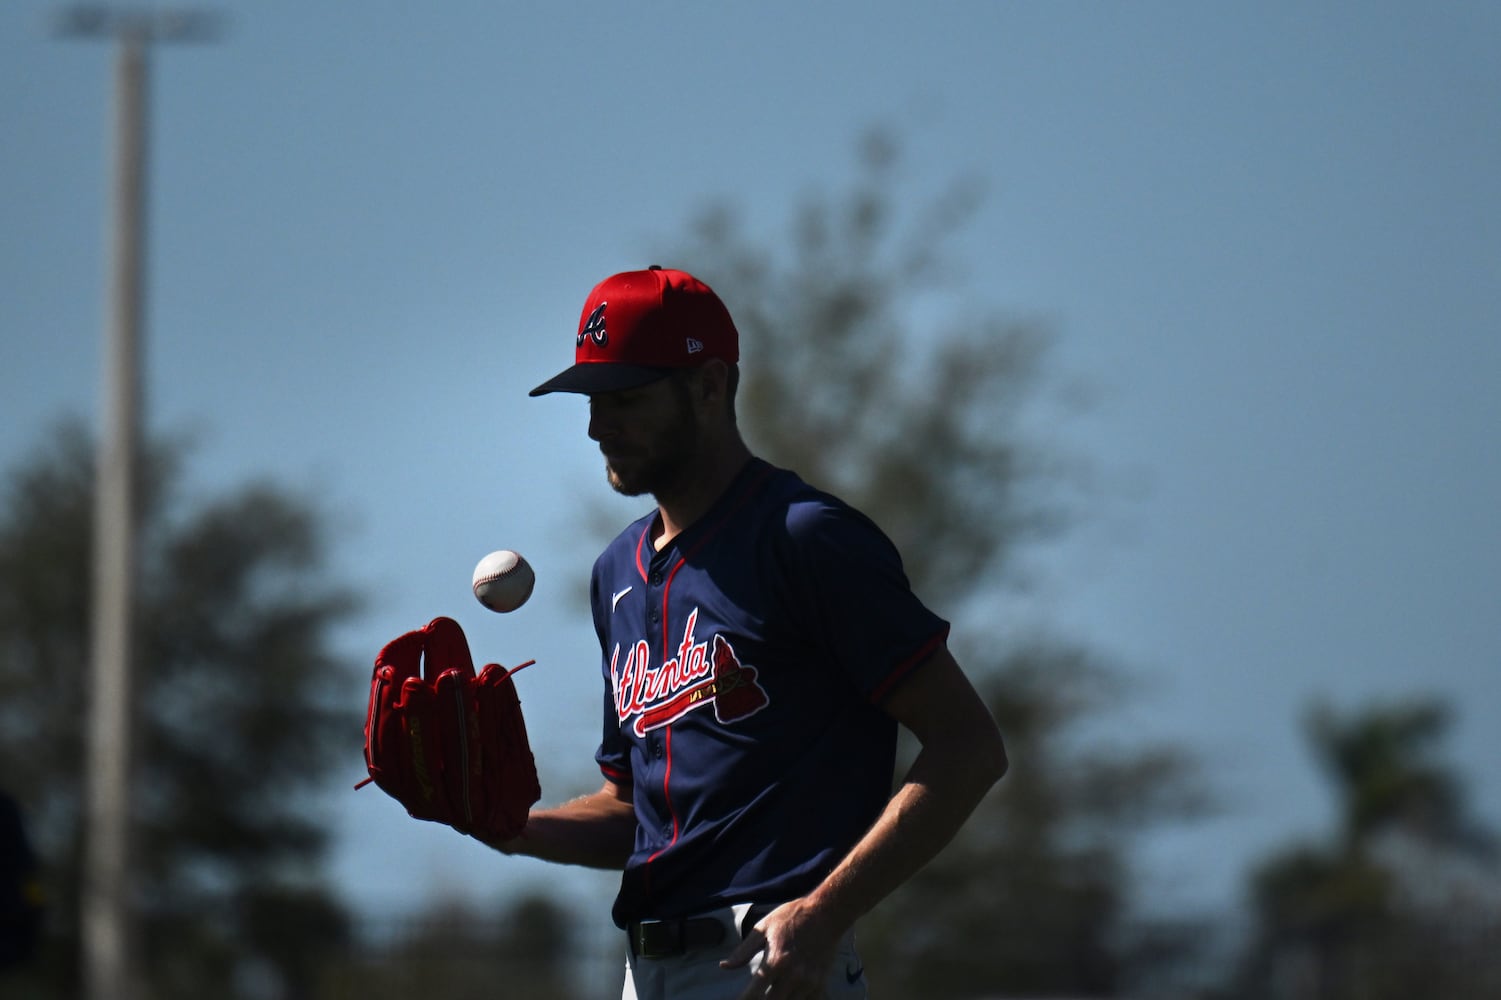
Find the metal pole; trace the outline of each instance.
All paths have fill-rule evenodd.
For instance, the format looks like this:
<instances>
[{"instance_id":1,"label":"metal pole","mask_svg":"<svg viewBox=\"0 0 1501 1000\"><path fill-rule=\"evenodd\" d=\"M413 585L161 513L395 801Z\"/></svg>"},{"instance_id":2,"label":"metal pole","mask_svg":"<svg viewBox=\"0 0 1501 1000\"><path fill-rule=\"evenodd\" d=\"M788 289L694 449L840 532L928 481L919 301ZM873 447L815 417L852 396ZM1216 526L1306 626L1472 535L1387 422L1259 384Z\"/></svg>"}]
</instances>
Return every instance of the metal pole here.
<instances>
[{"instance_id":1,"label":"metal pole","mask_svg":"<svg viewBox=\"0 0 1501 1000\"><path fill-rule=\"evenodd\" d=\"M147 46L139 32L123 32L117 57L112 242L108 324L104 348L104 407L98 457L94 529L93 620L92 640L93 700L90 716L88 833L81 913L86 996L95 1000L129 1000L135 995L137 979L131 899L131 796L133 761L135 596L139 485L137 472L142 404L140 361L144 263L142 224L145 215Z\"/></svg>"},{"instance_id":2,"label":"metal pole","mask_svg":"<svg viewBox=\"0 0 1501 1000\"><path fill-rule=\"evenodd\" d=\"M90 705L88 727L84 866L80 905L83 986L87 1000L134 1000L142 989L132 881L136 618L141 489L138 458L143 426L142 334L144 317L147 162L148 49L155 40L202 41L214 36L219 21L199 11L137 12L102 6L82 6L63 11L56 27L62 36L118 39L116 74L108 310L104 341L102 419L97 458L93 550Z\"/></svg>"}]
</instances>

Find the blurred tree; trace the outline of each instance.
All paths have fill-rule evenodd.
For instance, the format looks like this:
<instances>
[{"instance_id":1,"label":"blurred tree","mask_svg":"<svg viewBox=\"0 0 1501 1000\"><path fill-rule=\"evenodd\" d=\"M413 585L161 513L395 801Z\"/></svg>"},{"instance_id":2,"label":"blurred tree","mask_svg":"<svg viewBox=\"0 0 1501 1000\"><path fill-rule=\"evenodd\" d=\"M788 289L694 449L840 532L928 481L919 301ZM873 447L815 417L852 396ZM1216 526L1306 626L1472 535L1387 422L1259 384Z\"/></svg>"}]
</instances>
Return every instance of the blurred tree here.
<instances>
[{"instance_id":1,"label":"blurred tree","mask_svg":"<svg viewBox=\"0 0 1501 1000\"><path fill-rule=\"evenodd\" d=\"M580 995L569 964L576 951L567 910L544 896L527 894L499 912L485 913L462 901L438 899L378 947L367 948L344 968L330 985L327 996L357 996L365 1000L406 1000L414 995L445 1000L487 1000L500 995L512 1000L563 1000Z\"/></svg>"},{"instance_id":2,"label":"blurred tree","mask_svg":"<svg viewBox=\"0 0 1501 1000\"><path fill-rule=\"evenodd\" d=\"M1231 993L1242 997L1335 1000L1380 1000L1420 996L1501 996L1501 869L1496 862L1496 838L1471 817L1457 773L1434 754L1452 719L1446 704L1429 698L1390 704L1369 706L1344 716L1321 704L1309 711L1304 727L1313 754L1330 781L1338 803L1338 832L1325 843L1294 844L1256 867L1250 880L1254 927L1243 970Z\"/></svg>"},{"instance_id":3,"label":"blurred tree","mask_svg":"<svg viewBox=\"0 0 1501 1000\"><path fill-rule=\"evenodd\" d=\"M134 795L145 972L155 998L226 996L237 966L260 961L295 995L309 956L341 935L336 909L322 897L316 872L327 838L312 801L361 724L348 696L348 678L329 649L329 630L356 607L353 595L322 577L323 529L311 504L266 482L190 504L178 493L185 445L158 441L149 445L144 474L138 730L140 766ZM83 745L87 698L89 562L95 452L88 432L66 424L10 476L0 517L0 755L7 783L28 809L56 911L42 976L49 996L75 995ZM319 934L303 936L315 914Z\"/></svg>"},{"instance_id":4,"label":"blurred tree","mask_svg":"<svg viewBox=\"0 0 1501 1000\"><path fill-rule=\"evenodd\" d=\"M1350 716L1342 716L1324 703L1313 706L1304 725L1317 762L1330 780L1338 799L1343 846L1350 854L1365 854L1376 837L1397 830L1435 845L1485 852L1494 849L1494 838L1476 824L1468 812L1460 781L1449 765L1433 757L1453 718L1447 704L1427 698L1390 706L1372 706Z\"/></svg>"},{"instance_id":5,"label":"blurred tree","mask_svg":"<svg viewBox=\"0 0 1501 1000\"><path fill-rule=\"evenodd\" d=\"M917 591L955 621L956 656L975 677L1005 731L1014 767L951 848L861 925L863 953L879 990L894 996L967 997L1008 991L1114 993L1141 972L1138 965L1174 962L1190 940L1178 934L1158 935L1150 952L1131 945L1131 833L1196 814L1205 807L1192 760L1176 749L1138 746L1090 749L1084 728L1127 693L1122 672L1074 644L1019 635L1006 624L1006 593L1028 583L1020 555L1028 545L1059 536L1076 518L1087 471L1028 432L1029 404L1068 399L1047 363L1054 335L1043 325L977 306L949 247L981 204L982 185L962 177L925 203L916 205L896 195L900 146L890 134L874 130L860 143L857 178L842 197L813 196L799 208L786 249L758 243L728 205L714 205L697 216L683 245L657 259L687 267L727 298L742 336L744 371L737 412L752 449L863 508L897 542Z\"/></svg>"}]
</instances>

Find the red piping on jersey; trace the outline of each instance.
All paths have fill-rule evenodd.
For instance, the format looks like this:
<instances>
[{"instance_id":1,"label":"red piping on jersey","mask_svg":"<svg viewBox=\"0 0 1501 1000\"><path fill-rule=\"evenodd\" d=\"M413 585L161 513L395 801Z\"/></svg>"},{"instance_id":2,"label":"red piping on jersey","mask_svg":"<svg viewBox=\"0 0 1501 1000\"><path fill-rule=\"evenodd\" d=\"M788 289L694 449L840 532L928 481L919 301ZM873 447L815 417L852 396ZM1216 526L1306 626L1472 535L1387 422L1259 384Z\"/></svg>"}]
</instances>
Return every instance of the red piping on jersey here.
<instances>
[{"instance_id":1,"label":"red piping on jersey","mask_svg":"<svg viewBox=\"0 0 1501 1000\"><path fill-rule=\"evenodd\" d=\"M663 785L664 799L667 805L668 812L672 819L672 836L669 843L648 857L647 862L648 867L659 856L675 844L679 833L679 819L671 804L670 785L670 778L672 767L672 726L664 726L665 762ZM649 867L646 874L649 881Z\"/></svg>"},{"instance_id":2,"label":"red piping on jersey","mask_svg":"<svg viewBox=\"0 0 1501 1000\"><path fill-rule=\"evenodd\" d=\"M667 575L663 586L661 619L662 631L662 653L665 658L671 642L668 618L669 599L672 582L677 572L689 558L707 543L749 499L777 469L769 464L764 465L717 521L706 529L692 547L682 553ZM680 830L679 818L672 804L670 781L672 766L672 724L663 727L665 764L662 782L663 799L672 822L672 836L668 843L648 857L643 875L649 896L650 864L676 844ZM644 581L648 578L642 559L643 548L652 528L650 521L638 541L636 552L636 563Z\"/></svg>"},{"instance_id":3,"label":"red piping on jersey","mask_svg":"<svg viewBox=\"0 0 1501 1000\"><path fill-rule=\"evenodd\" d=\"M910 656L897 664L870 696L870 701L874 704L878 704L915 668L924 662L945 642L950 629L946 624L941 630L921 646Z\"/></svg>"},{"instance_id":4,"label":"red piping on jersey","mask_svg":"<svg viewBox=\"0 0 1501 1000\"><path fill-rule=\"evenodd\" d=\"M649 522L644 528L636 546L635 557L635 561L638 572L644 583L648 578L647 570L642 558L643 547L650 534L652 522Z\"/></svg>"}]
</instances>

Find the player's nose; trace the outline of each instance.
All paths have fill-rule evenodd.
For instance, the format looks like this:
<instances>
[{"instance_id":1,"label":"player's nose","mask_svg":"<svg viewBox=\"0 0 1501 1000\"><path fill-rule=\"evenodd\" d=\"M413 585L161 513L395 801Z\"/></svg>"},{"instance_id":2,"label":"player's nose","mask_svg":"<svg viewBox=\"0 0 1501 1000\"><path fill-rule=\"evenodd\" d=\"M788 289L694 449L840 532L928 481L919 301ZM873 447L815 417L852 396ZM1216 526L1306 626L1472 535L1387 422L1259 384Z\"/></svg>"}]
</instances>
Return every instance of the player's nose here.
<instances>
[{"instance_id":1,"label":"player's nose","mask_svg":"<svg viewBox=\"0 0 1501 1000\"><path fill-rule=\"evenodd\" d=\"M597 442L603 442L617 433L619 423L609 416L607 408L602 406L591 405L588 427L588 437Z\"/></svg>"}]
</instances>

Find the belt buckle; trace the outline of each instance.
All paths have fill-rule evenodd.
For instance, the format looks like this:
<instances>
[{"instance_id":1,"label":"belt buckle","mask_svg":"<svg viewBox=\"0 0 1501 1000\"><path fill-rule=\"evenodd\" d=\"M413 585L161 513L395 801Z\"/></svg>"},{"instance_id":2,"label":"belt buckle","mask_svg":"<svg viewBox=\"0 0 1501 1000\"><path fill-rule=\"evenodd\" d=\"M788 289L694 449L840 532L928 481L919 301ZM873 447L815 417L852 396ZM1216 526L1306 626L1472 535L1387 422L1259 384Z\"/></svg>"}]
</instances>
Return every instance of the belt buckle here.
<instances>
[{"instance_id":1,"label":"belt buckle","mask_svg":"<svg viewBox=\"0 0 1501 1000\"><path fill-rule=\"evenodd\" d=\"M637 956L653 960L674 957L684 953L684 920L665 920L647 919L637 923L634 936Z\"/></svg>"}]
</instances>

